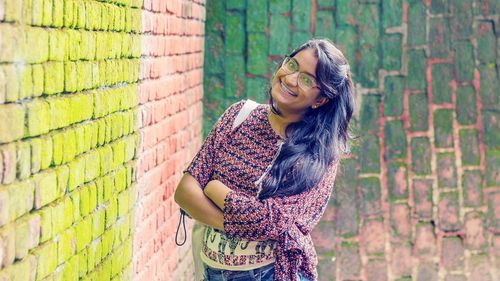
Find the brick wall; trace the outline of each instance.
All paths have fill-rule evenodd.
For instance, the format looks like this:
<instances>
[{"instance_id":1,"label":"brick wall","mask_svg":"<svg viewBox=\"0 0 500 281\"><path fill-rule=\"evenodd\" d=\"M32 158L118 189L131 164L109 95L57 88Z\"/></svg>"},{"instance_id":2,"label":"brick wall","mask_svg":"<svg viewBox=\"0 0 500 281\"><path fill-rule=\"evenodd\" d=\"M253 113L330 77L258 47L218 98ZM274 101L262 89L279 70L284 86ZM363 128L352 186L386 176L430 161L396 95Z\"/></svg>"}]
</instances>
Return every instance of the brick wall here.
<instances>
[{"instance_id":1,"label":"brick wall","mask_svg":"<svg viewBox=\"0 0 500 281\"><path fill-rule=\"evenodd\" d=\"M500 135L499 54L500 6L497 1L396 0L376 1L329 0L247 1L227 0L207 2L205 90L205 133L228 104L246 97L264 101L264 89L279 57L313 36L327 37L336 42L350 61L356 87L357 110L355 123L360 140L354 147L352 157L344 161L327 211L313 234L320 261L319 268L320 280L500 280Z\"/></svg>"},{"instance_id":2,"label":"brick wall","mask_svg":"<svg viewBox=\"0 0 500 281\"><path fill-rule=\"evenodd\" d=\"M137 280L192 280L192 264L189 240L182 248L175 245L175 232L179 218L179 209L173 198L174 190L182 175L182 170L194 156L201 143L201 128L204 26L205 10L204 1L175 1L153 0L144 2L142 29L142 55L139 78L139 144L137 170L137 206L135 211L134 230L135 228L133 262Z\"/></svg>"},{"instance_id":3,"label":"brick wall","mask_svg":"<svg viewBox=\"0 0 500 281\"><path fill-rule=\"evenodd\" d=\"M136 116L138 97L137 85L139 68L141 14L140 1L0 1L0 280L75 280L79 278L87 280L130 279L132 275L132 244L133 208L135 200L135 188L133 183L137 138Z\"/></svg>"}]
</instances>

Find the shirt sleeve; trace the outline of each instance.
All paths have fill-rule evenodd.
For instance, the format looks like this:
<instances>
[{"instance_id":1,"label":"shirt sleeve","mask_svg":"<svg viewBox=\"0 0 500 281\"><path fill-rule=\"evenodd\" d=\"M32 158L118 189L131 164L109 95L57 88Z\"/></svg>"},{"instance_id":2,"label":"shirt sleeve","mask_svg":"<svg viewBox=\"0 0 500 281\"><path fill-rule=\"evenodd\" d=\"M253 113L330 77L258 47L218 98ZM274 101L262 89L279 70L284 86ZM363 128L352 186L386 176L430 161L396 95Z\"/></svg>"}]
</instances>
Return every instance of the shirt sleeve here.
<instances>
[{"instance_id":1,"label":"shirt sleeve","mask_svg":"<svg viewBox=\"0 0 500 281\"><path fill-rule=\"evenodd\" d=\"M214 160L215 154L221 143L225 138L223 137L230 133L235 118L244 103L243 100L230 106L219 118L207 136L200 149L186 169L183 172L191 174L199 183L203 189L212 177L214 170Z\"/></svg>"},{"instance_id":2,"label":"shirt sleeve","mask_svg":"<svg viewBox=\"0 0 500 281\"><path fill-rule=\"evenodd\" d=\"M335 160L327 169L323 177L317 185L305 192L295 195L284 197L273 197L261 200L238 191L230 191L225 199L224 212L224 231L231 235L245 239L252 240L274 240L287 239L290 243L297 242L312 231L312 229L318 222L324 212L332 191L336 174L337 164Z\"/></svg>"}]
</instances>

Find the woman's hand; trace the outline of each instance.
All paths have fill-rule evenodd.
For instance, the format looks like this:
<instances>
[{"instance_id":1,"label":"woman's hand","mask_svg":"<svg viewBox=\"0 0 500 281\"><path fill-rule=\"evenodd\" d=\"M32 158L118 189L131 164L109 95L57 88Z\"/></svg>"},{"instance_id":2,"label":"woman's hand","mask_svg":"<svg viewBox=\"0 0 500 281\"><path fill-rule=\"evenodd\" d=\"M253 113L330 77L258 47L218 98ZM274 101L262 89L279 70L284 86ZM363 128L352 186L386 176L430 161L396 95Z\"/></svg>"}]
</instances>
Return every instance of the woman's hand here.
<instances>
[{"instance_id":1,"label":"woman's hand","mask_svg":"<svg viewBox=\"0 0 500 281\"><path fill-rule=\"evenodd\" d=\"M218 180L213 180L208 183L204 189L204 194L222 210L224 209L224 201L227 195L231 190L231 189Z\"/></svg>"}]
</instances>

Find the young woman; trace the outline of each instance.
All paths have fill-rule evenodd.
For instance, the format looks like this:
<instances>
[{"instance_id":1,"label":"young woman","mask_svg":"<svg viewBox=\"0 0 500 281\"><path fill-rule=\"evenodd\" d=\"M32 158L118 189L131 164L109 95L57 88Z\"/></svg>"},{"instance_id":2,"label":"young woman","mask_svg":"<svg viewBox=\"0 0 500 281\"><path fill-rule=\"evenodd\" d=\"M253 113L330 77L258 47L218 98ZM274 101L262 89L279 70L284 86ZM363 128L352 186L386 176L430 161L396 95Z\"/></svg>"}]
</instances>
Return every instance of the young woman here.
<instances>
[{"instance_id":1,"label":"young woman","mask_svg":"<svg viewBox=\"0 0 500 281\"><path fill-rule=\"evenodd\" d=\"M287 56L274 74L269 92L269 104L261 105L254 109L241 125L233 130L232 125L245 101L234 104L221 116L207 137L201 149L187 169L176 190L175 199L181 208L197 220L208 226L202 241L201 258L205 266L204 280L317 280L317 259L310 233L322 216L332 191L338 163L342 154L348 151L348 126L353 110L353 88L348 62L340 51L329 40L315 39L307 42Z\"/></svg>"}]
</instances>

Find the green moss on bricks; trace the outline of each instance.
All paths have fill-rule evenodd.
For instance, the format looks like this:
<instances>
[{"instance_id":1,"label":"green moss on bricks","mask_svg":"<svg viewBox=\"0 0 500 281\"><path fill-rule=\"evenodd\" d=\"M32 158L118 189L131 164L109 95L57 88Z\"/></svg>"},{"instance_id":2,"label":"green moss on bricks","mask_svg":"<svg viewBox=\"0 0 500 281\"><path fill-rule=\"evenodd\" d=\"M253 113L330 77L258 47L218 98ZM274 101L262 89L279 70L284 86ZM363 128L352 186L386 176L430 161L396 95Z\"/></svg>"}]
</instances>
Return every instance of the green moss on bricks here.
<instances>
[{"instance_id":1,"label":"green moss on bricks","mask_svg":"<svg viewBox=\"0 0 500 281\"><path fill-rule=\"evenodd\" d=\"M403 126L402 121L398 120L393 120L391 121L387 121L385 125L384 132L385 141L386 149L386 153L385 157L389 159L402 158L406 158L406 135Z\"/></svg>"},{"instance_id":2,"label":"green moss on bricks","mask_svg":"<svg viewBox=\"0 0 500 281\"><path fill-rule=\"evenodd\" d=\"M86 217L76 224L75 228L76 232L76 252L80 252L91 242L92 238L92 216L88 216Z\"/></svg>"},{"instance_id":3,"label":"green moss on bricks","mask_svg":"<svg viewBox=\"0 0 500 281\"><path fill-rule=\"evenodd\" d=\"M418 175L423 175L431 173L431 157L430 142L428 138L424 137L416 137L411 140L411 149L412 161L411 163L413 172Z\"/></svg>"},{"instance_id":4,"label":"green moss on bricks","mask_svg":"<svg viewBox=\"0 0 500 281\"><path fill-rule=\"evenodd\" d=\"M500 84L500 80L497 75L496 68L495 64L491 64L483 65L482 64L478 66L480 77L480 95L482 103L482 109L497 110L500 108L500 94L499 96L498 91Z\"/></svg>"},{"instance_id":5,"label":"green moss on bricks","mask_svg":"<svg viewBox=\"0 0 500 281\"><path fill-rule=\"evenodd\" d=\"M33 83L32 70L31 65L18 65L17 68L19 83L19 99L25 99L25 98L33 96Z\"/></svg>"},{"instance_id":6,"label":"green moss on bricks","mask_svg":"<svg viewBox=\"0 0 500 281\"><path fill-rule=\"evenodd\" d=\"M486 184L488 187L492 187L497 186L500 184L500 169L497 168L500 167L500 150L488 149L485 151L486 159L486 173L485 171Z\"/></svg>"},{"instance_id":7,"label":"green moss on bricks","mask_svg":"<svg viewBox=\"0 0 500 281\"><path fill-rule=\"evenodd\" d=\"M35 186L35 208L39 209L40 208L55 200L58 196L57 187L57 179L56 174L54 170L49 170L38 174L34 176Z\"/></svg>"},{"instance_id":8,"label":"green moss on bricks","mask_svg":"<svg viewBox=\"0 0 500 281\"><path fill-rule=\"evenodd\" d=\"M433 112L434 118L435 146L439 148L453 147L453 142L454 144L452 132L453 128L453 119L452 110L444 109L439 109Z\"/></svg>"},{"instance_id":9,"label":"green moss on bricks","mask_svg":"<svg viewBox=\"0 0 500 281\"><path fill-rule=\"evenodd\" d=\"M456 118L458 123L462 125L469 125L476 124L477 120L477 114L475 106L470 106L476 104L476 98L474 90L472 86L458 86L456 90Z\"/></svg>"},{"instance_id":10,"label":"green moss on bricks","mask_svg":"<svg viewBox=\"0 0 500 281\"><path fill-rule=\"evenodd\" d=\"M462 158L462 165L479 165L480 161L479 142L478 133L476 129L462 129L459 131L460 147Z\"/></svg>"},{"instance_id":11,"label":"green moss on bricks","mask_svg":"<svg viewBox=\"0 0 500 281\"><path fill-rule=\"evenodd\" d=\"M118 213L118 206L117 202L116 197L111 199L105 209L105 212L106 228L108 228L116 222Z\"/></svg>"},{"instance_id":12,"label":"green moss on bricks","mask_svg":"<svg viewBox=\"0 0 500 281\"><path fill-rule=\"evenodd\" d=\"M57 246L56 242L52 241L47 243L36 248L33 252L34 255L37 259L36 280L40 280L52 273L55 269L57 265Z\"/></svg>"},{"instance_id":13,"label":"green moss on bricks","mask_svg":"<svg viewBox=\"0 0 500 281\"><path fill-rule=\"evenodd\" d=\"M473 79L474 67L475 64L473 52L473 47L470 41L458 41L454 43L455 54L454 56L455 68L456 76L458 81L469 81Z\"/></svg>"},{"instance_id":14,"label":"green moss on bricks","mask_svg":"<svg viewBox=\"0 0 500 281\"><path fill-rule=\"evenodd\" d=\"M52 137L50 136L43 136L39 139L41 139L42 150L41 151L41 157L40 168L41 170L45 169L49 167L53 160L53 144Z\"/></svg>"},{"instance_id":15,"label":"green moss on bricks","mask_svg":"<svg viewBox=\"0 0 500 281\"><path fill-rule=\"evenodd\" d=\"M57 187L59 195L63 195L66 191L68 186L69 174L69 167L66 165L62 165L55 168L55 169L57 176Z\"/></svg>"},{"instance_id":16,"label":"green moss on bricks","mask_svg":"<svg viewBox=\"0 0 500 281\"><path fill-rule=\"evenodd\" d=\"M72 161L67 165L69 165L70 173L68 184L68 188L70 192L73 190L77 187L84 183L84 176L85 162L83 157L77 157Z\"/></svg>"},{"instance_id":17,"label":"green moss on bricks","mask_svg":"<svg viewBox=\"0 0 500 281\"><path fill-rule=\"evenodd\" d=\"M311 19L310 15L311 11L311 0L292 0L292 13L291 11L292 19L292 23L294 27L294 31L310 31L311 23Z\"/></svg>"},{"instance_id":18,"label":"green moss on bricks","mask_svg":"<svg viewBox=\"0 0 500 281\"><path fill-rule=\"evenodd\" d=\"M378 135L372 134L364 134L361 139L361 146L359 156L360 154L361 171L365 173L375 173L380 171L380 147Z\"/></svg>"},{"instance_id":19,"label":"green moss on bricks","mask_svg":"<svg viewBox=\"0 0 500 281\"><path fill-rule=\"evenodd\" d=\"M13 221L30 211L33 207L34 195L34 185L33 181L29 180L23 181L10 184L7 188L9 201L8 204L9 204L8 213L9 221Z\"/></svg>"},{"instance_id":20,"label":"green moss on bricks","mask_svg":"<svg viewBox=\"0 0 500 281\"><path fill-rule=\"evenodd\" d=\"M104 208L100 208L102 209L99 209L91 215L92 219L92 239L96 239L97 237L101 236L105 229L106 223L106 215L107 213Z\"/></svg>"},{"instance_id":21,"label":"green moss on bricks","mask_svg":"<svg viewBox=\"0 0 500 281\"><path fill-rule=\"evenodd\" d=\"M75 158L76 154L76 141L75 130L73 129L68 129L64 131L63 135L64 141L65 139L63 146L63 163L67 163Z\"/></svg>"},{"instance_id":22,"label":"green moss on bricks","mask_svg":"<svg viewBox=\"0 0 500 281\"><path fill-rule=\"evenodd\" d=\"M384 111L384 115L389 116L400 116L403 112L403 99L404 93L405 78L400 76L386 76L384 84L384 105L383 107Z\"/></svg>"},{"instance_id":23,"label":"green moss on bricks","mask_svg":"<svg viewBox=\"0 0 500 281\"><path fill-rule=\"evenodd\" d=\"M37 99L30 102L26 104L28 124L28 136L37 136L46 133L50 130L50 109L49 105L46 101L41 99Z\"/></svg>"},{"instance_id":24,"label":"green moss on bricks","mask_svg":"<svg viewBox=\"0 0 500 281\"><path fill-rule=\"evenodd\" d=\"M431 57L440 58L445 58L449 56L450 48L450 41L449 20L446 16L442 18L430 18L430 32L429 37L430 51Z\"/></svg>"},{"instance_id":25,"label":"green moss on bricks","mask_svg":"<svg viewBox=\"0 0 500 281\"><path fill-rule=\"evenodd\" d=\"M487 149L500 149L500 114L496 111L482 110L482 119L484 131L484 144Z\"/></svg>"},{"instance_id":26,"label":"green moss on bricks","mask_svg":"<svg viewBox=\"0 0 500 281\"><path fill-rule=\"evenodd\" d=\"M426 90L426 79L425 75L426 71L426 56L424 50L408 50L408 80L407 84L408 88L418 90Z\"/></svg>"},{"instance_id":27,"label":"green moss on bricks","mask_svg":"<svg viewBox=\"0 0 500 281\"><path fill-rule=\"evenodd\" d=\"M389 187L389 197L392 201L400 199L407 198L408 196L408 174L406 165L401 163L393 162L389 162L387 165L387 184Z\"/></svg>"},{"instance_id":28,"label":"green moss on bricks","mask_svg":"<svg viewBox=\"0 0 500 281\"><path fill-rule=\"evenodd\" d=\"M64 89L64 64L61 62L47 62L43 65L44 69L44 94L53 94L62 92Z\"/></svg>"},{"instance_id":29,"label":"green moss on bricks","mask_svg":"<svg viewBox=\"0 0 500 281\"><path fill-rule=\"evenodd\" d=\"M31 175L31 169L30 165L31 163L30 146L28 142L19 142L16 146L17 155L16 156L16 175L19 180L21 180L25 179Z\"/></svg>"},{"instance_id":30,"label":"green moss on bricks","mask_svg":"<svg viewBox=\"0 0 500 281\"><path fill-rule=\"evenodd\" d=\"M408 28L408 37L407 41L409 46L413 46L422 45L426 43L426 9L424 1L414 0L409 0L408 3L408 14L407 18L408 20L407 24Z\"/></svg>"},{"instance_id":31,"label":"green moss on bricks","mask_svg":"<svg viewBox=\"0 0 500 281\"><path fill-rule=\"evenodd\" d=\"M433 103L439 104L442 103L451 103L451 82L453 78L452 69L452 64L444 64L438 63L440 64L432 64L432 91Z\"/></svg>"},{"instance_id":32,"label":"green moss on bricks","mask_svg":"<svg viewBox=\"0 0 500 281\"><path fill-rule=\"evenodd\" d=\"M315 36L320 37L332 38L334 36L335 32L335 22L333 16L333 11L329 10L324 10L326 11L317 11L316 13L315 26Z\"/></svg>"},{"instance_id":33,"label":"green moss on bricks","mask_svg":"<svg viewBox=\"0 0 500 281\"><path fill-rule=\"evenodd\" d=\"M247 15L246 20L247 18L246 26L247 32L263 32L267 26L268 12L267 14L268 8L267 6L268 2L267 0L257 0L253 1L248 1L247 6Z\"/></svg>"},{"instance_id":34,"label":"green moss on bricks","mask_svg":"<svg viewBox=\"0 0 500 281\"><path fill-rule=\"evenodd\" d=\"M29 145L30 143L31 173L36 174L39 170L40 172L41 163L42 147L42 143L40 139L38 138L34 138L30 140Z\"/></svg>"},{"instance_id":35,"label":"green moss on bricks","mask_svg":"<svg viewBox=\"0 0 500 281\"><path fill-rule=\"evenodd\" d=\"M400 70L401 66L402 54L402 34L384 34L382 44L382 50L383 54L382 67L387 70Z\"/></svg>"},{"instance_id":36,"label":"green moss on bricks","mask_svg":"<svg viewBox=\"0 0 500 281\"><path fill-rule=\"evenodd\" d=\"M44 73L43 66L40 64L34 64L30 67L32 68L33 88L33 96L37 97L38 96L42 95L43 91L44 83Z\"/></svg>"},{"instance_id":37,"label":"green moss on bricks","mask_svg":"<svg viewBox=\"0 0 500 281\"><path fill-rule=\"evenodd\" d=\"M100 163L99 154L97 150L91 150L93 151L89 152L85 155L84 154L85 162L85 182L88 182L94 179L99 176L100 168Z\"/></svg>"},{"instance_id":38,"label":"green moss on bricks","mask_svg":"<svg viewBox=\"0 0 500 281\"><path fill-rule=\"evenodd\" d=\"M267 59L268 41L264 33L248 33L248 48L247 71L250 73L256 75L262 75L266 73L267 67Z\"/></svg>"},{"instance_id":39,"label":"green moss on bricks","mask_svg":"<svg viewBox=\"0 0 500 281\"><path fill-rule=\"evenodd\" d=\"M269 54L271 54L283 56L289 52L289 46L291 33L287 31L290 29L290 18L291 17L277 14L272 16L270 20L269 45Z\"/></svg>"},{"instance_id":40,"label":"green moss on bricks","mask_svg":"<svg viewBox=\"0 0 500 281\"><path fill-rule=\"evenodd\" d=\"M3 120L0 123L0 143L4 143L13 141L22 138L24 134L24 121L25 115L23 106L19 104L0 104L0 120Z\"/></svg>"}]
</instances>

